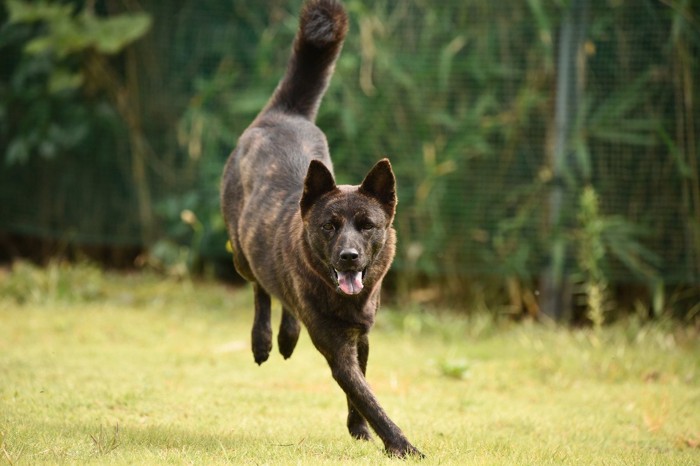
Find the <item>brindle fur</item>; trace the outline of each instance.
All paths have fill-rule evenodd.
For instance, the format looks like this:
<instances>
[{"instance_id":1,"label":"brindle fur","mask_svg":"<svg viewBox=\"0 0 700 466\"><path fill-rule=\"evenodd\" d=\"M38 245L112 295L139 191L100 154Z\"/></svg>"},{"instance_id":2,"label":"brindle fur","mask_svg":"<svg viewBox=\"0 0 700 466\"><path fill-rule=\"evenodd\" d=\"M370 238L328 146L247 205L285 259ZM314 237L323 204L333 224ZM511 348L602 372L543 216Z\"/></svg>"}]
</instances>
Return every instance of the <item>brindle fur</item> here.
<instances>
[{"instance_id":1,"label":"brindle fur","mask_svg":"<svg viewBox=\"0 0 700 466\"><path fill-rule=\"evenodd\" d=\"M286 358L290 357L298 340L301 321L307 329L313 343L327 360L334 378L346 394L349 407L347 425L351 435L358 439L370 440L369 424L381 439L388 454L397 456L422 455L408 440L382 409L365 379L369 349L368 334L379 306L381 283L394 257L396 237L392 224L396 208L395 179L388 159L381 160L373 167L359 186L335 185L326 137L314 123L317 110L331 76L347 30L347 16L342 5L336 0L310 0L302 8L299 28L285 75L265 107L240 138L225 167L222 182L222 208L231 242L235 267L240 274L254 285L255 315L252 333L252 348L255 360L259 365L268 359L272 346L272 332L270 318L270 294L282 301L283 311L278 336L279 351ZM362 270L362 289L349 294L341 290L338 277L345 271L356 275Z\"/></svg>"}]
</instances>

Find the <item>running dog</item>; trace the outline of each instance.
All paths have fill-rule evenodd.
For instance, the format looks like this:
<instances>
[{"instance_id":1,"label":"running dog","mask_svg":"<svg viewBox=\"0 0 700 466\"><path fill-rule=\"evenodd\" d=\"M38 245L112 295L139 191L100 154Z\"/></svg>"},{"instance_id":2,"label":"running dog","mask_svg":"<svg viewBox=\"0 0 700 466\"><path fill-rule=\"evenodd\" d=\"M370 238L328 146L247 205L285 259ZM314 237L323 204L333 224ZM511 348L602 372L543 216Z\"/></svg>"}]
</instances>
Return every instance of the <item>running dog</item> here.
<instances>
[{"instance_id":1,"label":"running dog","mask_svg":"<svg viewBox=\"0 0 700 466\"><path fill-rule=\"evenodd\" d=\"M254 286L255 314L252 332L252 350L256 363L261 364L268 359L272 346L270 295L277 297L283 306L277 346L285 358L290 357L299 337L301 322L306 328L314 345L327 360L334 378L347 396L348 411L347 426L354 439L370 440L369 425L383 441L386 452L393 457L424 456L408 440L379 404L365 378L369 349L368 335L379 306L381 283L395 255L396 234L392 226L397 203L395 175L388 159L378 161L358 186L336 185L325 134L314 124L318 108L330 80L348 28L348 17L342 4L335 0L309 0L302 8L299 27L285 74L267 104L241 136L224 169L221 192L222 210L226 222L236 270Z\"/></svg>"}]
</instances>

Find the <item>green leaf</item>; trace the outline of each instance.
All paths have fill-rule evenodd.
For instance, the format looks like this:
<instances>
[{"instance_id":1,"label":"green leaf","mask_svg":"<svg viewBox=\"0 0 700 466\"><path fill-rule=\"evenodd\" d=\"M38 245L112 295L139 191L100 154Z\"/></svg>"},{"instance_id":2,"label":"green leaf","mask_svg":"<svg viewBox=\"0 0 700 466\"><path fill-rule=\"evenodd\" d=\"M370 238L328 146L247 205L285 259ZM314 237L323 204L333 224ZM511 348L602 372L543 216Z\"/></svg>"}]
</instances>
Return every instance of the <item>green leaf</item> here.
<instances>
[{"instance_id":1,"label":"green leaf","mask_svg":"<svg viewBox=\"0 0 700 466\"><path fill-rule=\"evenodd\" d=\"M50 37L42 36L34 38L25 45L24 51L29 54L38 55L52 48L52 44L53 42Z\"/></svg>"},{"instance_id":2,"label":"green leaf","mask_svg":"<svg viewBox=\"0 0 700 466\"><path fill-rule=\"evenodd\" d=\"M42 21L57 21L70 17L73 10L73 6L53 3L43 1L32 3L16 0L6 0L5 4L9 15L8 23L28 23Z\"/></svg>"},{"instance_id":3,"label":"green leaf","mask_svg":"<svg viewBox=\"0 0 700 466\"><path fill-rule=\"evenodd\" d=\"M144 13L130 13L104 19L97 18L91 15L83 15L81 22L87 36L91 38L93 44L98 51L108 54L113 54L118 52L130 43L144 35L148 30L151 24L151 19L149 15Z\"/></svg>"},{"instance_id":4,"label":"green leaf","mask_svg":"<svg viewBox=\"0 0 700 466\"><path fill-rule=\"evenodd\" d=\"M438 65L437 74L438 88L443 91L447 90L449 83L449 78L451 74L452 66L455 56L463 49L466 44L466 38L460 35L456 37L448 44L441 51Z\"/></svg>"},{"instance_id":5,"label":"green leaf","mask_svg":"<svg viewBox=\"0 0 700 466\"><path fill-rule=\"evenodd\" d=\"M662 141L672 156L677 166L678 172L684 178L692 179L693 175L693 170L684 159L682 154L676 143L662 126L658 124L658 133Z\"/></svg>"},{"instance_id":6,"label":"green leaf","mask_svg":"<svg viewBox=\"0 0 700 466\"><path fill-rule=\"evenodd\" d=\"M17 138L11 142L8 148L5 156L5 160L7 165L11 165L19 163L23 163L27 161L29 157L29 148L27 143L25 139L21 138Z\"/></svg>"},{"instance_id":7,"label":"green leaf","mask_svg":"<svg viewBox=\"0 0 700 466\"><path fill-rule=\"evenodd\" d=\"M53 94L78 88L82 85L83 79L83 75L79 72L74 73L64 69L56 69L50 74L49 81L49 92Z\"/></svg>"},{"instance_id":8,"label":"green leaf","mask_svg":"<svg viewBox=\"0 0 700 466\"><path fill-rule=\"evenodd\" d=\"M648 147L656 145L656 139L653 134L640 133L627 131L620 127L616 128L611 127L605 128L599 128L591 129L591 136L601 140L607 141L613 143L620 143Z\"/></svg>"}]
</instances>

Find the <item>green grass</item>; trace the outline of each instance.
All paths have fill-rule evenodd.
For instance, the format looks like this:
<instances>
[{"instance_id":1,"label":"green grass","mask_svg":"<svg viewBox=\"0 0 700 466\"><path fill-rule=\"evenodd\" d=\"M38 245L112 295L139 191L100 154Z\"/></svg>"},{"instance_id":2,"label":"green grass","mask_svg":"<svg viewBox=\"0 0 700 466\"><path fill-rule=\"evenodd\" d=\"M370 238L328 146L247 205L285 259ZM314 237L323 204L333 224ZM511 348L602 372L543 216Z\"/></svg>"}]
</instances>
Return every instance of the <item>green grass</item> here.
<instances>
[{"instance_id":1,"label":"green grass","mask_svg":"<svg viewBox=\"0 0 700 466\"><path fill-rule=\"evenodd\" d=\"M145 274L124 275L104 274L90 267L67 268L56 264L44 270L20 264L12 272L0 270L0 461L12 464L171 464L403 464L383 455L381 442L356 442L345 432L345 399L304 332L294 356L286 362L276 351L262 367L255 365L248 345L253 303L249 289L232 289L216 284L169 280ZM642 325L633 320L596 332L558 329L539 325L496 322L486 316L466 318L384 310L372 334L368 378L384 407L415 445L428 456L421 464L700 464L700 343L696 331L671 325Z\"/></svg>"}]
</instances>

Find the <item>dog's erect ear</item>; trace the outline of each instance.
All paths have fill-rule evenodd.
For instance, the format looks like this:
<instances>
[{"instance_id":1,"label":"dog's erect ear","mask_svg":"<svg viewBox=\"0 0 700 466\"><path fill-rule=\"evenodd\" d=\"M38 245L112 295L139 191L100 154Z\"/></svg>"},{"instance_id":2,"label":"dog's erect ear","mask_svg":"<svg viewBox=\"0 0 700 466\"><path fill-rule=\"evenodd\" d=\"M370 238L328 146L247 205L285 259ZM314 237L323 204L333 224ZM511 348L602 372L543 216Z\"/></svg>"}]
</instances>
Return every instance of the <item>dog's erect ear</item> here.
<instances>
[{"instance_id":1,"label":"dog's erect ear","mask_svg":"<svg viewBox=\"0 0 700 466\"><path fill-rule=\"evenodd\" d=\"M361 193L368 195L378 200L384 209L391 218L394 215L397 203L396 188L396 181L389 160L385 158L376 163L364 179L359 189Z\"/></svg>"},{"instance_id":2,"label":"dog's erect ear","mask_svg":"<svg viewBox=\"0 0 700 466\"><path fill-rule=\"evenodd\" d=\"M323 195L336 189L335 182L331 173L325 165L318 160L314 159L310 163L304 183L304 191L300 201L301 213L304 217L313 204Z\"/></svg>"}]
</instances>

